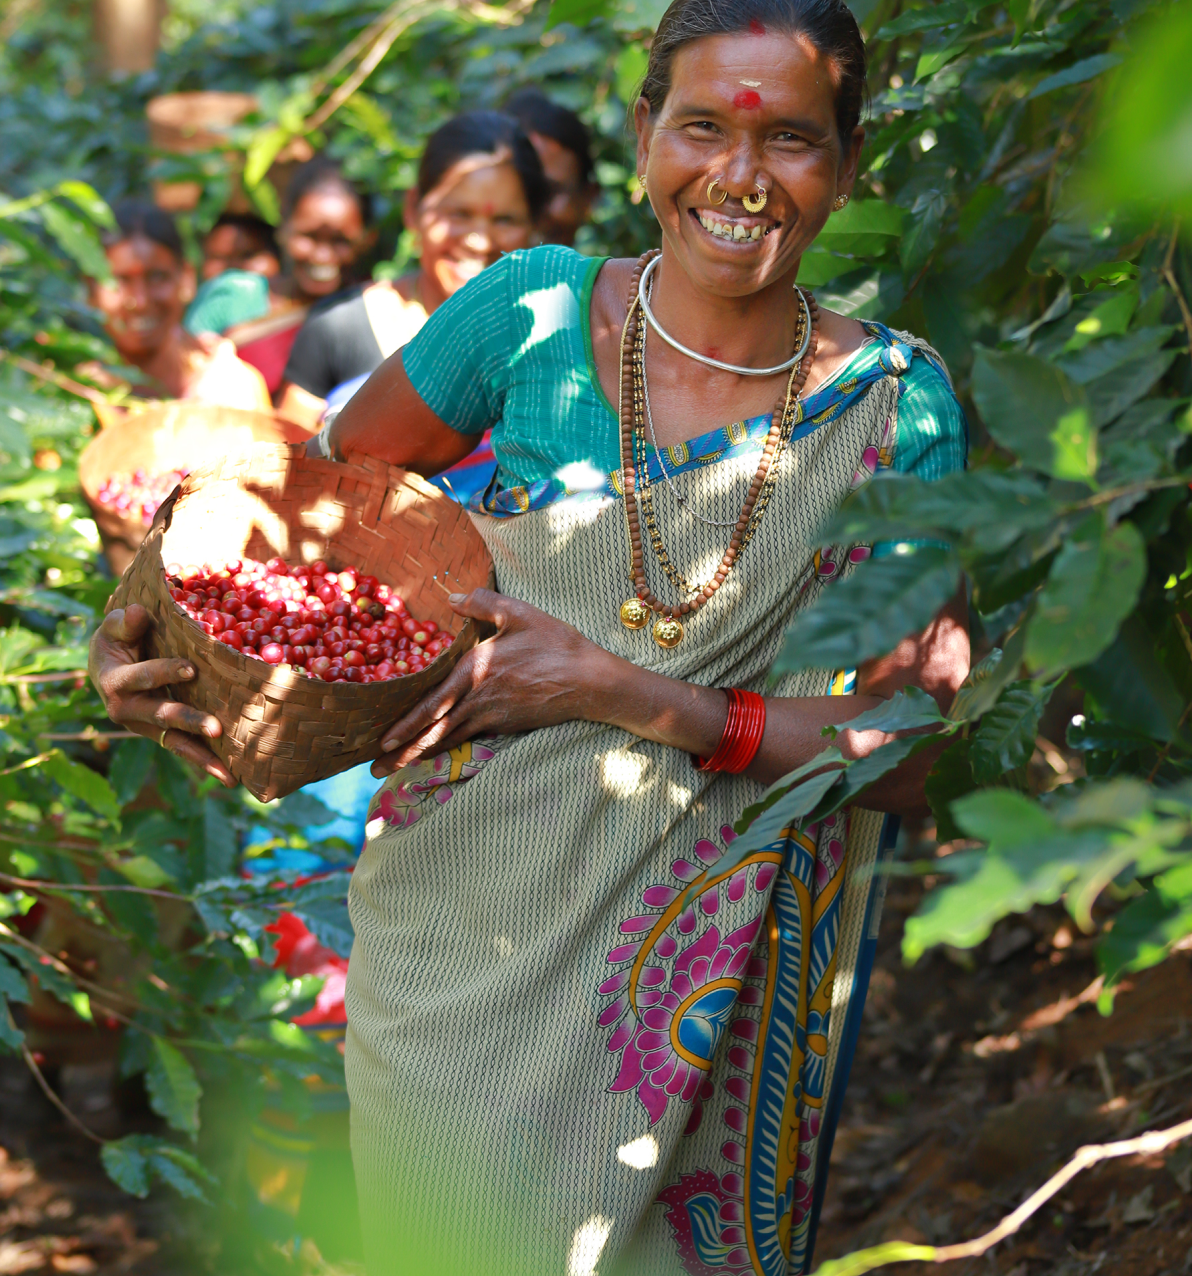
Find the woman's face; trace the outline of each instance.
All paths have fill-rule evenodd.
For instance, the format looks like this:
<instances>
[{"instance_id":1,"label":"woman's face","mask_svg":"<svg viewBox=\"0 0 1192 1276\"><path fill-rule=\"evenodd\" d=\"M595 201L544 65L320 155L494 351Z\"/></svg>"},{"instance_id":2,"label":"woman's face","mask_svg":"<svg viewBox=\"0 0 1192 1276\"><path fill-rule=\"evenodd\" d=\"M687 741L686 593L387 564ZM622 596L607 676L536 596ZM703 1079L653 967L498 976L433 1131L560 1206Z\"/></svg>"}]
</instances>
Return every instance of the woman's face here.
<instances>
[{"instance_id":1,"label":"woman's face","mask_svg":"<svg viewBox=\"0 0 1192 1276\"><path fill-rule=\"evenodd\" d=\"M293 280L300 293L313 298L327 296L344 286L346 271L370 242L359 203L353 193L339 186L329 186L308 191L300 198L278 236L288 255Z\"/></svg>"},{"instance_id":2,"label":"woman's face","mask_svg":"<svg viewBox=\"0 0 1192 1276\"><path fill-rule=\"evenodd\" d=\"M187 304L194 296L195 280L193 269L179 260L167 247L138 235L117 242L105 250L113 278L110 282L93 281L90 288L92 302L103 314L107 331L123 359L134 366L144 365L176 334Z\"/></svg>"},{"instance_id":3,"label":"woman's face","mask_svg":"<svg viewBox=\"0 0 1192 1276\"><path fill-rule=\"evenodd\" d=\"M519 175L510 161L490 156L465 157L451 168L437 186L413 206L410 221L421 237L421 268L442 295L449 297L505 253L530 246L534 226Z\"/></svg>"},{"instance_id":4,"label":"woman's face","mask_svg":"<svg viewBox=\"0 0 1192 1276\"><path fill-rule=\"evenodd\" d=\"M644 97L637 103L638 169L668 245L695 284L719 295L748 296L796 271L800 257L825 224L837 194L850 192L864 135L860 127L842 143L835 123L836 68L804 37L768 32L759 26L756 32L706 37L682 47L673 60L671 89L661 110L653 116ZM768 193L763 209L752 214L743 206L742 195L756 195L759 183ZM707 191L712 180L720 184L712 194L729 193L723 203L715 204Z\"/></svg>"},{"instance_id":5,"label":"woman's face","mask_svg":"<svg viewBox=\"0 0 1192 1276\"><path fill-rule=\"evenodd\" d=\"M541 219L540 228L546 242L573 245L578 231L588 219L597 188L583 180L578 154L556 140L531 131L528 135L538 154L551 191L551 198Z\"/></svg>"}]
</instances>

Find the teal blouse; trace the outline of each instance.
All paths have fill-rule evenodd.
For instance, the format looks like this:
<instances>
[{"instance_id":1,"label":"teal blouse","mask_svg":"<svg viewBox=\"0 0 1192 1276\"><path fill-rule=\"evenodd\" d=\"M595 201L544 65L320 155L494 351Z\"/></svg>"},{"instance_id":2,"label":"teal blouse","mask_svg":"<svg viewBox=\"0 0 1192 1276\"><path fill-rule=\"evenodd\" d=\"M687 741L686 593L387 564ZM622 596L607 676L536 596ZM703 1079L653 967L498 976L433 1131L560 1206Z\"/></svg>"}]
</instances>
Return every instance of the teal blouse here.
<instances>
[{"instance_id":1,"label":"teal blouse","mask_svg":"<svg viewBox=\"0 0 1192 1276\"><path fill-rule=\"evenodd\" d=\"M618 495L619 431L616 412L602 391L594 363L590 325L591 293L604 258L587 258L570 249L552 245L509 254L483 272L437 309L401 354L405 370L421 399L451 428L469 435L492 429L492 446L498 462L497 483L479 500L488 513L513 515L569 497ZM897 434L880 456L880 465L932 480L965 466L968 425L942 367L918 350L903 344L883 324L865 323L870 338L835 376L807 397L793 437L801 437L833 417L893 369L890 353L895 346L909 366L901 377ZM721 428L667 451L671 472L721 459L738 449L756 449L769 429L770 413Z\"/></svg>"}]
</instances>

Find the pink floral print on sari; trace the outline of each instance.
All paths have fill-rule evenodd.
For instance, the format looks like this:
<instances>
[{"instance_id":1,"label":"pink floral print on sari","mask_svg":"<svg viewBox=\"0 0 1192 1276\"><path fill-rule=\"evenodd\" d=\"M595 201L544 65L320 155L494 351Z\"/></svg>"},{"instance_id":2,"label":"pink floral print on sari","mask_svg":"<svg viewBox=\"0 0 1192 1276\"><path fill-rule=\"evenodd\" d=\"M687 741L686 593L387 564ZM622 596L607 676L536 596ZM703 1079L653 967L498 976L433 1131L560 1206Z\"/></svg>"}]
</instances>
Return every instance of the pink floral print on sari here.
<instances>
[{"instance_id":1,"label":"pink floral print on sari","mask_svg":"<svg viewBox=\"0 0 1192 1276\"><path fill-rule=\"evenodd\" d=\"M407 767L390 780L374 799L369 811L369 824L378 819L391 828L401 832L413 826L424 814L423 808L428 802L440 807L452 798L456 786L471 779L496 755L497 741L493 739L477 739Z\"/></svg>"}]
</instances>

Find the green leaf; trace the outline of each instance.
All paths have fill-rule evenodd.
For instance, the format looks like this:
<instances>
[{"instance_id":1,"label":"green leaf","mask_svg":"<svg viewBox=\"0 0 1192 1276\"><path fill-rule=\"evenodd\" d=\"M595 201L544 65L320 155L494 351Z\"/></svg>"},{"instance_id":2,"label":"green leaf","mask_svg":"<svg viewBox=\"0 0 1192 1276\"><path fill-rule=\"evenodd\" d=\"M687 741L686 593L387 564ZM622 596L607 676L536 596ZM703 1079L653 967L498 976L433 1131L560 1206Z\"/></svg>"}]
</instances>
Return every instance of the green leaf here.
<instances>
[{"instance_id":1,"label":"green leaf","mask_svg":"<svg viewBox=\"0 0 1192 1276\"><path fill-rule=\"evenodd\" d=\"M218 1183L214 1176L205 1169L195 1156L178 1147L161 1141L151 1151L149 1161L154 1174L184 1198L201 1201L208 1200L203 1185L212 1186Z\"/></svg>"},{"instance_id":2,"label":"green leaf","mask_svg":"<svg viewBox=\"0 0 1192 1276\"><path fill-rule=\"evenodd\" d=\"M940 843L950 842L963 837L962 832L953 819L949 808L952 802L976 788L969 757L971 741L963 736L955 739L940 756L925 781L924 792L936 821L936 841Z\"/></svg>"},{"instance_id":3,"label":"green leaf","mask_svg":"<svg viewBox=\"0 0 1192 1276\"><path fill-rule=\"evenodd\" d=\"M826 537L847 543L910 540L937 537L952 539L954 534L969 535L986 553L1006 548L1025 532L1048 525L1057 515L1058 506L1039 481L1026 473L985 470L954 472L930 483L912 474L884 472L852 494L825 528Z\"/></svg>"},{"instance_id":4,"label":"green leaf","mask_svg":"<svg viewBox=\"0 0 1192 1276\"><path fill-rule=\"evenodd\" d=\"M39 211L47 230L60 246L77 264L85 275L102 281L110 278L110 269L105 252L96 234L90 225L79 217L58 204L51 202L43 205Z\"/></svg>"},{"instance_id":5,"label":"green leaf","mask_svg":"<svg viewBox=\"0 0 1192 1276\"><path fill-rule=\"evenodd\" d=\"M850 763L835 787L826 792L809 814L812 820L822 819L859 800L867 789L915 754L938 743L937 735L901 736L881 746L864 757Z\"/></svg>"},{"instance_id":6,"label":"green leaf","mask_svg":"<svg viewBox=\"0 0 1192 1276\"><path fill-rule=\"evenodd\" d=\"M782 797L793 789L799 781L824 767L842 763L844 757L836 747L831 746L822 750L813 759L773 783L757 802L747 806L734 824L734 831L738 836L744 833L764 812L768 810Z\"/></svg>"},{"instance_id":7,"label":"green leaf","mask_svg":"<svg viewBox=\"0 0 1192 1276\"><path fill-rule=\"evenodd\" d=\"M192 1135L196 1135L199 1127L199 1105L202 1089L192 1066L183 1053L164 1037L154 1037L152 1057L146 1073L146 1084L151 1106L173 1128Z\"/></svg>"},{"instance_id":8,"label":"green leaf","mask_svg":"<svg viewBox=\"0 0 1192 1276\"><path fill-rule=\"evenodd\" d=\"M549 30L560 24L565 22L580 26L585 25L598 17L609 17L614 8L613 0L553 0L545 29Z\"/></svg>"},{"instance_id":9,"label":"green leaf","mask_svg":"<svg viewBox=\"0 0 1192 1276\"><path fill-rule=\"evenodd\" d=\"M1038 691L1032 682L1024 680L1010 685L1004 690L995 706L986 713L973 737L969 756L974 779L981 785L993 783L1003 774L1026 764L1033 753L1041 716L1054 688L1054 683Z\"/></svg>"},{"instance_id":10,"label":"green leaf","mask_svg":"<svg viewBox=\"0 0 1192 1276\"><path fill-rule=\"evenodd\" d=\"M271 808L268 814L271 820L288 827L299 829L327 824L338 817L321 801L310 794L299 791L284 797L275 808Z\"/></svg>"},{"instance_id":11,"label":"green leaf","mask_svg":"<svg viewBox=\"0 0 1192 1276\"><path fill-rule=\"evenodd\" d=\"M822 734L834 739L840 730L861 731L873 730L888 733L915 730L947 722L933 697L914 685L909 685L881 704L848 721L823 728Z\"/></svg>"},{"instance_id":12,"label":"green leaf","mask_svg":"<svg viewBox=\"0 0 1192 1276\"><path fill-rule=\"evenodd\" d=\"M797 614L787 632L784 647L773 667L776 674L817 667L853 667L893 649L906 635L923 630L956 591L960 564L952 551L935 548L920 548L912 552L864 561L849 577L826 586L813 606Z\"/></svg>"},{"instance_id":13,"label":"green leaf","mask_svg":"<svg viewBox=\"0 0 1192 1276\"><path fill-rule=\"evenodd\" d=\"M900 246L900 261L905 275L909 280L924 266L934 250L948 205L947 195L941 191L925 191L917 197L911 210L912 224L902 239Z\"/></svg>"},{"instance_id":14,"label":"green leaf","mask_svg":"<svg viewBox=\"0 0 1192 1276\"><path fill-rule=\"evenodd\" d=\"M1077 322L1074 332L1063 348L1065 353L1079 352L1100 338L1124 334L1138 304L1139 294L1137 288L1128 288L1113 294L1093 309L1089 315ZM1069 375L1078 380L1087 379L1076 375L1072 365L1061 360Z\"/></svg>"},{"instance_id":15,"label":"green leaf","mask_svg":"<svg viewBox=\"0 0 1192 1276\"><path fill-rule=\"evenodd\" d=\"M293 912L307 925L318 941L341 957L350 957L354 938L354 933L347 908L346 900L341 898L316 901L293 908Z\"/></svg>"},{"instance_id":16,"label":"green leaf","mask_svg":"<svg viewBox=\"0 0 1192 1276\"><path fill-rule=\"evenodd\" d=\"M939 861L939 868L958 879L929 893L915 916L907 920L903 942L904 959L912 962L930 947L942 943L971 948L987 937L996 921L1012 912L1024 912L1036 903L1055 903L1081 871L1112 856L1113 830L1102 828L1064 829L1028 796L1003 789L985 789L953 801L950 814L964 834L988 843L986 850L958 852Z\"/></svg>"},{"instance_id":17,"label":"green leaf","mask_svg":"<svg viewBox=\"0 0 1192 1276\"><path fill-rule=\"evenodd\" d=\"M877 199L859 200L848 203L844 209L832 214L814 244L821 251L850 254L861 257L878 256L885 252L892 240L901 235L905 216L904 211L896 206Z\"/></svg>"},{"instance_id":18,"label":"green leaf","mask_svg":"<svg viewBox=\"0 0 1192 1276\"><path fill-rule=\"evenodd\" d=\"M968 15L968 7L963 0L943 0L943 3L934 3L910 10L882 26L872 38L876 40L887 40L917 31L930 29L965 21Z\"/></svg>"},{"instance_id":19,"label":"green leaf","mask_svg":"<svg viewBox=\"0 0 1192 1276\"><path fill-rule=\"evenodd\" d=\"M1062 545L1038 600L1038 609L1027 638L1026 659L1042 678L1094 661L1114 640L1120 622L1133 610L1146 573L1146 551L1142 536L1132 524L1124 522L1109 530L1100 511L1084 520Z\"/></svg>"},{"instance_id":20,"label":"green leaf","mask_svg":"<svg viewBox=\"0 0 1192 1276\"><path fill-rule=\"evenodd\" d=\"M810 288L816 288L856 269L858 262L854 257L839 255L821 248L816 244L812 244L804 253L800 261L798 273L798 282Z\"/></svg>"},{"instance_id":21,"label":"green leaf","mask_svg":"<svg viewBox=\"0 0 1192 1276\"><path fill-rule=\"evenodd\" d=\"M101 1161L108 1176L124 1191L139 1198L147 1197L149 1190L149 1172L148 1162L141 1145L144 1136L134 1135L104 1143L100 1153Z\"/></svg>"},{"instance_id":22,"label":"green leaf","mask_svg":"<svg viewBox=\"0 0 1192 1276\"><path fill-rule=\"evenodd\" d=\"M227 812L226 804L211 796L204 805L204 852L205 862L204 877L208 879L227 876L234 870L238 852L238 838L236 829Z\"/></svg>"},{"instance_id":23,"label":"green leaf","mask_svg":"<svg viewBox=\"0 0 1192 1276\"><path fill-rule=\"evenodd\" d=\"M1005 650L995 647L971 669L949 708L948 717L957 723L978 719L995 703L1003 687L1013 679L1021 663L1025 642L1025 620L1008 642Z\"/></svg>"},{"instance_id":24,"label":"green leaf","mask_svg":"<svg viewBox=\"0 0 1192 1276\"><path fill-rule=\"evenodd\" d=\"M1058 89L1084 83L1121 64L1122 60L1121 56L1111 53L1105 53L1083 59L1068 67L1044 78L1027 96L1028 101Z\"/></svg>"},{"instance_id":25,"label":"green leaf","mask_svg":"<svg viewBox=\"0 0 1192 1276\"><path fill-rule=\"evenodd\" d=\"M105 778L89 768L68 758L60 750L54 749L42 764L44 772L67 793L85 803L98 813L114 821L119 821L121 803Z\"/></svg>"},{"instance_id":26,"label":"green leaf","mask_svg":"<svg viewBox=\"0 0 1192 1276\"><path fill-rule=\"evenodd\" d=\"M1080 406L1067 413L1058 420L1049 437L1053 446L1053 456L1051 472L1056 478L1091 482L1098 469L1097 433L1092 426L1088 407Z\"/></svg>"},{"instance_id":27,"label":"green leaf","mask_svg":"<svg viewBox=\"0 0 1192 1276\"><path fill-rule=\"evenodd\" d=\"M123 806L134 800L141 792L152 770L156 746L151 740L140 738L121 741L113 753L108 779L119 803Z\"/></svg>"},{"instance_id":28,"label":"green leaf","mask_svg":"<svg viewBox=\"0 0 1192 1276\"><path fill-rule=\"evenodd\" d=\"M1143 619L1137 613L1126 620L1116 640L1094 661L1076 671L1077 682L1094 696L1104 714L1122 725L1159 741L1171 740L1184 707L1184 699L1170 675L1155 655L1157 643Z\"/></svg>"},{"instance_id":29,"label":"green leaf","mask_svg":"<svg viewBox=\"0 0 1192 1276\"><path fill-rule=\"evenodd\" d=\"M106 201L97 193L93 187L84 182L76 180L68 180L57 184L57 193L68 198L84 212L91 220L107 229L116 229L115 217Z\"/></svg>"},{"instance_id":30,"label":"green leaf","mask_svg":"<svg viewBox=\"0 0 1192 1276\"><path fill-rule=\"evenodd\" d=\"M640 88L646 72L649 56L647 49L640 44L630 43L623 48L618 56L614 65L615 86L618 97L627 104L635 103L639 95Z\"/></svg>"},{"instance_id":31,"label":"green leaf","mask_svg":"<svg viewBox=\"0 0 1192 1276\"><path fill-rule=\"evenodd\" d=\"M1085 391L1069 379L1059 367L1032 355L977 347L973 373L973 396L986 426L996 441L1017 454L1027 466L1056 475L1057 455L1053 434L1059 421L1085 405Z\"/></svg>"},{"instance_id":32,"label":"green leaf","mask_svg":"<svg viewBox=\"0 0 1192 1276\"><path fill-rule=\"evenodd\" d=\"M73 981L50 965L14 944L0 943L0 951L29 976L36 978L38 985L64 1005L73 1008L77 1005L78 990Z\"/></svg>"},{"instance_id":33,"label":"green leaf","mask_svg":"<svg viewBox=\"0 0 1192 1276\"><path fill-rule=\"evenodd\" d=\"M1098 965L1109 988L1118 983L1126 972L1146 969L1163 961L1175 944L1192 932L1192 861L1171 869L1154 879L1150 888L1141 896L1132 900L1116 916L1112 930L1102 934L1097 949Z\"/></svg>"},{"instance_id":34,"label":"green leaf","mask_svg":"<svg viewBox=\"0 0 1192 1276\"><path fill-rule=\"evenodd\" d=\"M1155 354L1117 367L1087 383L1085 390L1088 397L1093 424L1099 427L1109 422L1149 392L1176 359L1178 352L1174 350L1162 350Z\"/></svg>"},{"instance_id":35,"label":"green leaf","mask_svg":"<svg viewBox=\"0 0 1192 1276\"><path fill-rule=\"evenodd\" d=\"M272 165L281 151L292 138L291 131L283 127L275 127L263 130L255 135L247 151L243 173L243 182L251 190L259 186L265 179Z\"/></svg>"},{"instance_id":36,"label":"green leaf","mask_svg":"<svg viewBox=\"0 0 1192 1276\"><path fill-rule=\"evenodd\" d=\"M27 982L25 978L17 967L4 960L0 959L0 996L6 997L10 1000L25 1003L29 1002L29 992Z\"/></svg>"}]
</instances>

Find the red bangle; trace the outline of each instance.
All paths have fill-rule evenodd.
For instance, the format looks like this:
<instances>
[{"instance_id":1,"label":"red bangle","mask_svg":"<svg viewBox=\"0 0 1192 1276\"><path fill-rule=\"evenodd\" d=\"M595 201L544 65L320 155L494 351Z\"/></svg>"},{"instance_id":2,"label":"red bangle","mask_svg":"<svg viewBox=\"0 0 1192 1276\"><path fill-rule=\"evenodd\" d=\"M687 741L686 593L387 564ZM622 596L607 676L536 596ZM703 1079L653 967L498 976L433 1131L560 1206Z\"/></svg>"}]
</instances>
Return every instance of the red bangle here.
<instances>
[{"instance_id":1,"label":"red bangle","mask_svg":"<svg viewBox=\"0 0 1192 1276\"><path fill-rule=\"evenodd\" d=\"M765 702L762 696L755 693L734 688L725 688L729 703L727 719L720 743L712 756L706 759L692 755L693 764L702 771L721 771L738 774L747 769L757 754L764 734L766 714Z\"/></svg>"}]
</instances>

